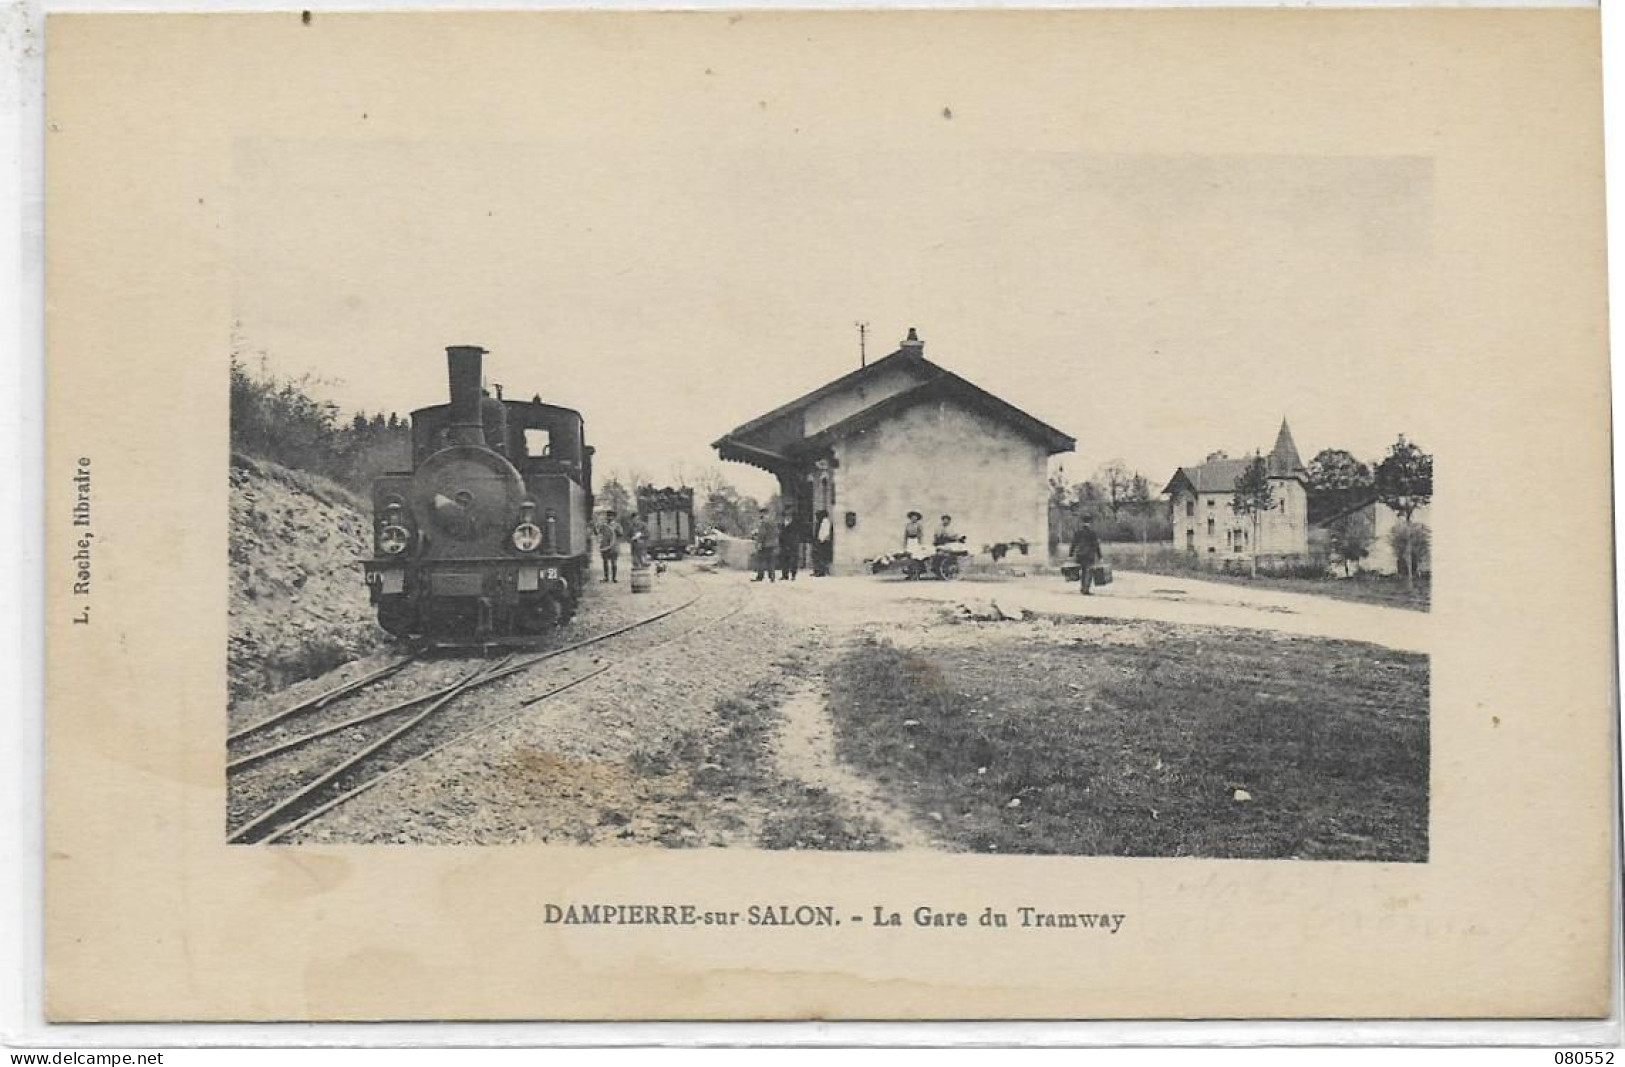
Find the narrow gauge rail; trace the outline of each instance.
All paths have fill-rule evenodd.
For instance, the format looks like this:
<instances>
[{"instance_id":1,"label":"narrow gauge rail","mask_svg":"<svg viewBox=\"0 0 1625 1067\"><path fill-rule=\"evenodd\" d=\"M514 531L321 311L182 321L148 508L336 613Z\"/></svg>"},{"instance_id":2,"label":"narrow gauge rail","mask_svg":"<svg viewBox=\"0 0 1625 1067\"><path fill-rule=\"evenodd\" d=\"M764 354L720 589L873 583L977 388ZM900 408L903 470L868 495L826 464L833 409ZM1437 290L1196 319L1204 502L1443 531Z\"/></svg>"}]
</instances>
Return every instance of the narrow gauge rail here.
<instances>
[{"instance_id":1,"label":"narrow gauge rail","mask_svg":"<svg viewBox=\"0 0 1625 1067\"><path fill-rule=\"evenodd\" d=\"M419 712L316 777L229 833L228 843L271 842L369 787L396 769L429 753L425 751L388 767L387 750L464 693L530 669L540 663L650 625L693 606L705 596L699 593L682 603L626 625L547 652L522 658L511 654L491 668L482 665L453 683L237 757L227 762L228 779L246 769L341 732L388 719L421 707ZM394 673L416 658L415 654L236 732L231 738L240 739L297 715L324 707ZM613 668L612 663L585 673L521 703L521 710ZM358 778L361 784L324 803L324 799ZM375 762L387 765L369 778L364 774ZM742 603L705 626L737 613ZM690 635L704 626L694 628L671 640ZM490 728L491 722L467 733Z\"/></svg>"},{"instance_id":2,"label":"narrow gauge rail","mask_svg":"<svg viewBox=\"0 0 1625 1067\"><path fill-rule=\"evenodd\" d=\"M254 735L331 706L389 678L423 657L428 648L420 645L404 657L367 674L320 693L285 709L275 712L228 735L227 746L236 745ZM450 686L421 694L379 710L367 713L228 760L228 774L285 751L297 748L343 729L357 726L428 702L445 694ZM658 621L687 608L699 600L703 594L697 594L687 601L624 626L522 659L513 670L520 670Z\"/></svg>"},{"instance_id":3,"label":"narrow gauge rail","mask_svg":"<svg viewBox=\"0 0 1625 1067\"><path fill-rule=\"evenodd\" d=\"M256 721L228 735L227 740L228 744L236 742L292 718L321 709L337 701L354 694L398 672L420 657L422 650L415 650L411 653L377 670L324 691L299 703Z\"/></svg>"},{"instance_id":4,"label":"narrow gauge rail","mask_svg":"<svg viewBox=\"0 0 1625 1067\"><path fill-rule=\"evenodd\" d=\"M256 838L259 843L274 843L423 759L503 724L526 712L530 707L614 669L618 664L605 664L522 701L517 709L462 731L421 751L386 766L370 776L357 775L357 784L326 801L307 807ZM730 609L652 646L646 652L686 639L739 613L749 601L749 597L739 597ZM500 677L526 669L527 664L515 663L502 668ZM477 679L469 688L497 679L495 675Z\"/></svg>"}]
</instances>

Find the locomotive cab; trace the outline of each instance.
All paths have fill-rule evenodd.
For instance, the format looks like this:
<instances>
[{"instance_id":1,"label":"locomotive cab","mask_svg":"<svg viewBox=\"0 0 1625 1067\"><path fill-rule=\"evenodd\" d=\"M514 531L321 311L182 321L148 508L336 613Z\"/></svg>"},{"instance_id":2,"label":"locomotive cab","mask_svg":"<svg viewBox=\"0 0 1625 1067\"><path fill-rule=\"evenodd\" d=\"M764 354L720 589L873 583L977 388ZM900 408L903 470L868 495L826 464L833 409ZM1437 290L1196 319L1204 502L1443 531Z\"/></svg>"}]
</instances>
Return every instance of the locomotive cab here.
<instances>
[{"instance_id":1,"label":"locomotive cab","mask_svg":"<svg viewBox=\"0 0 1625 1067\"><path fill-rule=\"evenodd\" d=\"M591 454L579 412L539 402L506 401L484 395L480 387L483 349L463 346L447 349L451 402L412 413L412 470L379 477L373 485L374 555L364 565L381 626L393 633L479 639L538 633L569 618L577 605L589 550L587 521L591 506Z\"/></svg>"}]
</instances>

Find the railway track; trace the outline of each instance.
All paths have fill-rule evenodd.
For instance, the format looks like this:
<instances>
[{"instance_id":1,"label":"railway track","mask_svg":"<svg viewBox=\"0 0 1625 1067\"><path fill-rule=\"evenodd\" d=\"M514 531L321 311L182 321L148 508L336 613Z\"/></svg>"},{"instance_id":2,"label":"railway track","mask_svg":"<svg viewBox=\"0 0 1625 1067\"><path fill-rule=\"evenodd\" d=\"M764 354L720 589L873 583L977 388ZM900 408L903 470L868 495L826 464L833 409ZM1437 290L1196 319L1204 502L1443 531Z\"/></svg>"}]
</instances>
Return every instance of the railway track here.
<instances>
[{"instance_id":1,"label":"railway track","mask_svg":"<svg viewBox=\"0 0 1625 1067\"><path fill-rule=\"evenodd\" d=\"M418 658L417 653L241 729L229 738L241 746L248 738L277 731L258 748L228 757L228 783L236 786L246 777L259 778L263 789L281 797L257 813L228 826L229 843L272 843L430 754L511 719L533 706L621 665L594 660L574 676L520 702L515 709L442 737L446 730L434 731L446 709L468 692L520 674L550 660L578 652L644 628L692 608L707 595L701 591L684 602L624 626L527 657L512 654L493 665L481 663L456 680L359 714L288 736L288 723L335 705L397 674ZM643 654L687 637L737 614L748 600L741 596L730 609L643 650Z\"/></svg>"}]
</instances>

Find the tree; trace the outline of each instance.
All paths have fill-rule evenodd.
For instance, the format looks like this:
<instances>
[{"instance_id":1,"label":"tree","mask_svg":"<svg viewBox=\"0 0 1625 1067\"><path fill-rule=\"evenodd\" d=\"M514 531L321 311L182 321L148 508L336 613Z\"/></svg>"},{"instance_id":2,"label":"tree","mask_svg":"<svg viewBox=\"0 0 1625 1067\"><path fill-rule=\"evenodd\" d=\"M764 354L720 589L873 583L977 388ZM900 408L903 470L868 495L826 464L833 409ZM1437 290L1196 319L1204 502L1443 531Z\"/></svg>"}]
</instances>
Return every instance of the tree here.
<instances>
[{"instance_id":1,"label":"tree","mask_svg":"<svg viewBox=\"0 0 1625 1067\"><path fill-rule=\"evenodd\" d=\"M1094 477L1114 518L1118 516L1122 507L1129 502L1133 479L1124 461L1120 459L1112 459L1101 465L1096 472Z\"/></svg>"},{"instance_id":2,"label":"tree","mask_svg":"<svg viewBox=\"0 0 1625 1067\"><path fill-rule=\"evenodd\" d=\"M1429 556L1431 544L1430 530L1427 524L1408 521L1394 527L1389 534L1389 542L1395 554L1396 561L1401 561L1408 583L1412 582Z\"/></svg>"},{"instance_id":3,"label":"tree","mask_svg":"<svg viewBox=\"0 0 1625 1067\"><path fill-rule=\"evenodd\" d=\"M1370 500L1373 488L1373 476L1369 466L1347 451L1338 449L1324 449L1311 460L1307 467L1309 522L1314 523Z\"/></svg>"},{"instance_id":4,"label":"tree","mask_svg":"<svg viewBox=\"0 0 1625 1067\"><path fill-rule=\"evenodd\" d=\"M1373 524L1366 509L1362 508L1344 515L1330 523L1328 527L1329 541L1332 554L1344 567L1346 576L1350 575L1349 564L1357 564L1367 556L1374 537Z\"/></svg>"},{"instance_id":5,"label":"tree","mask_svg":"<svg viewBox=\"0 0 1625 1067\"><path fill-rule=\"evenodd\" d=\"M1048 476L1049 502L1053 505L1064 507L1070 504L1071 484L1063 466Z\"/></svg>"},{"instance_id":6,"label":"tree","mask_svg":"<svg viewBox=\"0 0 1625 1067\"><path fill-rule=\"evenodd\" d=\"M1129 507L1137 527L1142 548L1142 564L1149 564L1149 533L1156 509L1156 503L1153 499L1149 482L1140 472L1135 472L1130 479L1123 502Z\"/></svg>"},{"instance_id":7,"label":"tree","mask_svg":"<svg viewBox=\"0 0 1625 1067\"><path fill-rule=\"evenodd\" d=\"M1096 518L1104 508L1105 494L1101 486L1092 481L1086 481L1075 485L1075 508L1082 514L1088 514Z\"/></svg>"},{"instance_id":8,"label":"tree","mask_svg":"<svg viewBox=\"0 0 1625 1067\"><path fill-rule=\"evenodd\" d=\"M630 466L622 470L615 470L610 472L610 477L629 489L634 496L639 489L653 486L652 476L643 468L636 466Z\"/></svg>"},{"instance_id":9,"label":"tree","mask_svg":"<svg viewBox=\"0 0 1625 1067\"><path fill-rule=\"evenodd\" d=\"M1409 523L1415 510L1429 504L1433 491L1433 458L1401 434L1375 472L1375 489L1379 499Z\"/></svg>"},{"instance_id":10,"label":"tree","mask_svg":"<svg viewBox=\"0 0 1625 1067\"><path fill-rule=\"evenodd\" d=\"M596 506L599 511L610 510L614 511L619 519L623 521L635 510L631 491L617 478L611 477L599 485L596 494Z\"/></svg>"},{"instance_id":11,"label":"tree","mask_svg":"<svg viewBox=\"0 0 1625 1067\"><path fill-rule=\"evenodd\" d=\"M1266 462L1262 456L1255 453L1242 473L1236 479L1233 497L1230 507L1235 514L1250 517L1252 532L1252 550L1249 554L1251 576L1257 577L1257 553L1262 513L1274 505L1274 490L1270 481Z\"/></svg>"},{"instance_id":12,"label":"tree","mask_svg":"<svg viewBox=\"0 0 1625 1067\"><path fill-rule=\"evenodd\" d=\"M1071 507L1072 487L1063 465L1048 476L1047 529L1048 548L1052 558L1058 555L1060 543L1070 541L1073 534L1070 511Z\"/></svg>"},{"instance_id":13,"label":"tree","mask_svg":"<svg viewBox=\"0 0 1625 1067\"><path fill-rule=\"evenodd\" d=\"M1433 457L1401 435L1374 472L1375 491L1379 500L1402 518L1400 529L1410 529L1415 511L1429 503L1433 492ZM1413 549L1420 547L1426 550L1421 541L1410 533L1391 539L1399 563L1408 583L1414 581L1420 561Z\"/></svg>"}]
</instances>

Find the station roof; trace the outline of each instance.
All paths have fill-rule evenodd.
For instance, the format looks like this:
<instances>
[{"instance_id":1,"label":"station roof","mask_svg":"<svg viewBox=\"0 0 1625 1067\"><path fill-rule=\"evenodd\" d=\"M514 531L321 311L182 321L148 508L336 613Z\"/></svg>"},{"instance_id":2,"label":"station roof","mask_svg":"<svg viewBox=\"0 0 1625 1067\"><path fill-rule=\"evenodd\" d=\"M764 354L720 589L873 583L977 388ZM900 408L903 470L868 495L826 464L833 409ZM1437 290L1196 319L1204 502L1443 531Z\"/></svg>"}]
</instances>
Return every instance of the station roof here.
<instances>
[{"instance_id":1,"label":"station roof","mask_svg":"<svg viewBox=\"0 0 1625 1067\"><path fill-rule=\"evenodd\" d=\"M971 382L924 358L923 347L911 329L909 339L897 350L739 426L712 443L722 459L748 463L773 472L794 467L841 439L874 426L887 418L920 403L951 400L994 419L1045 448L1049 454L1074 450L1076 439L1030 415ZM800 419L807 409L826 397L861 387L866 382L900 370L916 382L857 411L812 435L804 434Z\"/></svg>"}]
</instances>

